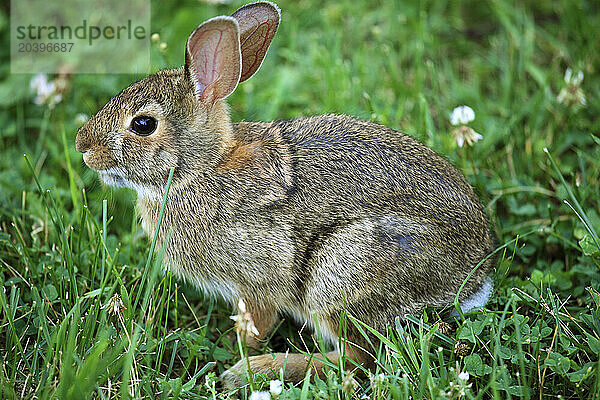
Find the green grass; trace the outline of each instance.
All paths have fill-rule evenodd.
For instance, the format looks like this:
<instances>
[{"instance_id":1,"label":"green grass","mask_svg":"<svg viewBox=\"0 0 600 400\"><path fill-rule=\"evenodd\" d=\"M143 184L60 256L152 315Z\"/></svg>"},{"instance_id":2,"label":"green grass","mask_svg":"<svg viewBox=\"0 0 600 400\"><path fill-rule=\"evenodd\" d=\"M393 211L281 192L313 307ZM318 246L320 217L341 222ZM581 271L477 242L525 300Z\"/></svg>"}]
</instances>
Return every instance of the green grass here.
<instances>
[{"instance_id":1,"label":"green grass","mask_svg":"<svg viewBox=\"0 0 600 400\"><path fill-rule=\"evenodd\" d=\"M358 398L389 399L428 398L588 398L600 396L600 195L600 87L598 39L600 35L600 5L594 1L468 1L370 2L281 1L283 22L261 71L229 98L234 120L267 120L330 112L352 114L409 133L452 161L467 176L487 207L499 244L495 295L484 311L462 316L457 323L441 328L435 309L392 326L371 351L379 357L378 369L369 378L332 368L326 377L294 387L285 381L281 398ZM128 190L104 189L74 149L77 113L92 114L137 76L69 76L70 90L53 110L34 104L28 76L9 74L8 8L1 8L0 81L0 305L0 398L223 398L216 377L240 357L227 306L206 299L192 287L178 281L150 253L133 208L134 194ZM208 17L231 13L241 2L218 7L190 0L181 4L153 1L152 29L169 45L163 54L154 43L152 50L152 69L181 65L186 34ZM473 107L477 117L470 125L484 137L472 147L458 148L451 134L450 112L461 103ZM580 87L587 99L586 106L557 102L567 67L586 75ZM270 342L271 349L310 349L311 338L299 336L295 326L285 321ZM268 390L268 381L255 377L256 390ZM357 324L366 334L370 329L347 315L344 322ZM243 388L237 396L245 398L250 390Z\"/></svg>"}]
</instances>

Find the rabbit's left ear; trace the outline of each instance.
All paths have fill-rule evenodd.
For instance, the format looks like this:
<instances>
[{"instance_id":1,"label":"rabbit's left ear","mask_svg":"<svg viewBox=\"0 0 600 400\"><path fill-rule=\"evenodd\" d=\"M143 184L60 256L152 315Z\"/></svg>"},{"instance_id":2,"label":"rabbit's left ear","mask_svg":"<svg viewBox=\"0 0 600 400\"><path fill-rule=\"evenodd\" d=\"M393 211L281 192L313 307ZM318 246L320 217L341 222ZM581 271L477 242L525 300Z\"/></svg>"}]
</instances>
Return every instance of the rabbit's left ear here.
<instances>
[{"instance_id":1,"label":"rabbit's left ear","mask_svg":"<svg viewBox=\"0 0 600 400\"><path fill-rule=\"evenodd\" d=\"M240 79L241 61L238 23L233 17L215 17L205 22L196 28L189 37L186 48L185 71L194 84L197 100L211 107L217 100L225 98L235 90Z\"/></svg>"},{"instance_id":2,"label":"rabbit's left ear","mask_svg":"<svg viewBox=\"0 0 600 400\"><path fill-rule=\"evenodd\" d=\"M277 30L280 20L280 11L276 4L265 1L260 1L254 3L248 4L240 8L232 14L239 24L240 34L240 43L242 62L242 66L240 82L247 80L258 70L262 63L272 40Z\"/></svg>"}]
</instances>

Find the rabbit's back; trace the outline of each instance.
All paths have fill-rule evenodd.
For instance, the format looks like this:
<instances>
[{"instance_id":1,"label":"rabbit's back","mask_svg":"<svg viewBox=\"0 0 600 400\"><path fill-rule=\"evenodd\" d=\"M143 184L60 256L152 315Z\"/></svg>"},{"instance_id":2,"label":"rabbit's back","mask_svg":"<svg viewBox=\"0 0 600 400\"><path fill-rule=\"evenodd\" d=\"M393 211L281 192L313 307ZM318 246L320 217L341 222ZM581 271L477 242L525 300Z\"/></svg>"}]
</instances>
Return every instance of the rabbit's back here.
<instances>
[{"instance_id":1,"label":"rabbit's back","mask_svg":"<svg viewBox=\"0 0 600 400\"><path fill-rule=\"evenodd\" d=\"M329 195L320 198L332 200L331 195L336 196L336 200L349 199L349 203L363 207L392 208L397 209L407 202L421 206L442 201L437 207L455 209L456 204L451 206L447 203L457 203L470 210L481 210L479 200L460 172L443 158L411 137L383 126L341 115L323 115L295 120L274 122L271 129L278 131L289 146L295 173L295 184L311 190L325 190ZM411 208L408 213L414 216L416 210ZM433 210L426 210L430 217Z\"/></svg>"},{"instance_id":2,"label":"rabbit's back","mask_svg":"<svg viewBox=\"0 0 600 400\"><path fill-rule=\"evenodd\" d=\"M291 208L290 214L295 214L300 210L314 215L316 219L327 220L392 215L418 220L449 230L450 238L465 235L465 244L474 234L481 235L489 230L488 221L478 198L462 174L441 156L411 137L383 126L342 115L322 115L266 124L266 136L281 136L289 166L286 202ZM484 241L483 248L490 243Z\"/></svg>"}]
</instances>

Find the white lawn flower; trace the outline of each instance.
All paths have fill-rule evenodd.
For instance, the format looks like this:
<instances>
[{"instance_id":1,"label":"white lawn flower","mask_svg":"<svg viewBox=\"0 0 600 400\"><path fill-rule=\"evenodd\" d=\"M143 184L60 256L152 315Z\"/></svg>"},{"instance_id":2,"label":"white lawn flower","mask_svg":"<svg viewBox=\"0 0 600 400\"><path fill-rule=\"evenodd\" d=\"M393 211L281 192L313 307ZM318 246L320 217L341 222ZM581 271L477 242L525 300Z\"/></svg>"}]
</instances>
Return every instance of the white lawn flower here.
<instances>
[{"instance_id":1,"label":"white lawn flower","mask_svg":"<svg viewBox=\"0 0 600 400\"><path fill-rule=\"evenodd\" d=\"M455 108L452 113L450 119L451 124L455 126L461 125L465 125L474 120L475 114L472 108L468 106L464 105Z\"/></svg>"},{"instance_id":2,"label":"white lawn flower","mask_svg":"<svg viewBox=\"0 0 600 400\"><path fill-rule=\"evenodd\" d=\"M472 146L474 142L481 140L483 136L475 131L471 128L467 126L463 125L453 131L452 134L454 136L458 146L462 148L465 142L470 146Z\"/></svg>"},{"instance_id":3,"label":"white lawn flower","mask_svg":"<svg viewBox=\"0 0 600 400\"><path fill-rule=\"evenodd\" d=\"M40 105L46 102L51 95L53 95L56 89L56 84L52 81L48 81L47 74L37 74L30 82L30 88L36 91L37 97L33 100L36 104Z\"/></svg>"},{"instance_id":4,"label":"white lawn flower","mask_svg":"<svg viewBox=\"0 0 600 400\"><path fill-rule=\"evenodd\" d=\"M451 124L458 127L451 132L457 142L458 146L462 148L465 142L471 147L474 142L476 142L484 137L466 125L475 119L475 113L471 107L464 105L455 108L450 117Z\"/></svg>"},{"instance_id":5,"label":"white lawn flower","mask_svg":"<svg viewBox=\"0 0 600 400\"><path fill-rule=\"evenodd\" d=\"M560 103L568 106L579 105L585 106L587 102L584 92L581 88L581 84L584 78L583 71L578 71L575 75L571 69L572 68L567 68L564 76L564 80L566 87L562 88L557 97L557 101Z\"/></svg>"},{"instance_id":6,"label":"white lawn flower","mask_svg":"<svg viewBox=\"0 0 600 400\"><path fill-rule=\"evenodd\" d=\"M465 371L458 373L457 379L458 378L456 383L452 382L451 381L449 385L451 390L450 389L451 394L454 393L458 394L458 398L465 396L468 390L472 387L472 383L467 383L470 377L469 373Z\"/></svg>"},{"instance_id":7,"label":"white lawn flower","mask_svg":"<svg viewBox=\"0 0 600 400\"><path fill-rule=\"evenodd\" d=\"M34 104L40 105L47 104L50 109L51 109L62 100L62 94L58 90L56 83L53 81L48 81L48 78L46 74L37 74L30 82L30 88L36 91L36 97L34 100Z\"/></svg>"},{"instance_id":8,"label":"white lawn flower","mask_svg":"<svg viewBox=\"0 0 600 400\"><path fill-rule=\"evenodd\" d=\"M44 88L48 85L48 81L47 76L46 74L41 73L36 75L31 79L30 84L31 89L38 91L40 88Z\"/></svg>"},{"instance_id":9,"label":"white lawn flower","mask_svg":"<svg viewBox=\"0 0 600 400\"><path fill-rule=\"evenodd\" d=\"M350 396L352 395L356 388L357 388L358 384L354 378L352 372L348 372L344 377L342 383L342 388L343 392Z\"/></svg>"},{"instance_id":10,"label":"white lawn flower","mask_svg":"<svg viewBox=\"0 0 600 400\"><path fill-rule=\"evenodd\" d=\"M267 391L253 391L249 397L249 400L270 400L271 398L271 396L269 392Z\"/></svg>"},{"instance_id":11,"label":"white lawn flower","mask_svg":"<svg viewBox=\"0 0 600 400\"><path fill-rule=\"evenodd\" d=\"M160 37L159 33L153 33L151 36L151 41L154 43L158 43L160 41Z\"/></svg>"},{"instance_id":12,"label":"white lawn flower","mask_svg":"<svg viewBox=\"0 0 600 400\"><path fill-rule=\"evenodd\" d=\"M124 305L119 295L118 294L114 294L109 300L105 306L103 307L106 308L108 313L114 315L121 315L121 312L124 307Z\"/></svg>"},{"instance_id":13,"label":"white lawn flower","mask_svg":"<svg viewBox=\"0 0 600 400\"><path fill-rule=\"evenodd\" d=\"M238 302L238 311L241 313L246 313L247 311L247 309L244 301L243 298L240 298Z\"/></svg>"},{"instance_id":14,"label":"white lawn flower","mask_svg":"<svg viewBox=\"0 0 600 400\"><path fill-rule=\"evenodd\" d=\"M89 118L88 115L87 115L83 113L78 113L75 117L75 123L78 125L82 125L86 122L87 122Z\"/></svg>"},{"instance_id":15,"label":"white lawn flower","mask_svg":"<svg viewBox=\"0 0 600 400\"><path fill-rule=\"evenodd\" d=\"M271 380L270 383L270 387L269 391L273 398L277 399L282 392L283 388L283 384L280 380L276 379L277 380Z\"/></svg>"},{"instance_id":16,"label":"white lawn flower","mask_svg":"<svg viewBox=\"0 0 600 400\"><path fill-rule=\"evenodd\" d=\"M240 333L246 335L253 335L258 336L259 332L254 323L251 313L247 312L246 306L244 300L240 298L238 305L238 314L229 317L236 322L236 330Z\"/></svg>"},{"instance_id":17,"label":"white lawn flower","mask_svg":"<svg viewBox=\"0 0 600 400\"><path fill-rule=\"evenodd\" d=\"M584 76L583 72L579 70L575 76L571 68L567 68L565 72L564 79L565 83L568 85L572 85L579 86L583 80Z\"/></svg>"},{"instance_id":18,"label":"white lawn flower","mask_svg":"<svg viewBox=\"0 0 600 400\"><path fill-rule=\"evenodd\" d=\"M387 377L383 374L380 374L376 375L371 375L370 378L372 387L373 386L376 388L383 387L387 380Z\"/></svg>"}]
</instances>

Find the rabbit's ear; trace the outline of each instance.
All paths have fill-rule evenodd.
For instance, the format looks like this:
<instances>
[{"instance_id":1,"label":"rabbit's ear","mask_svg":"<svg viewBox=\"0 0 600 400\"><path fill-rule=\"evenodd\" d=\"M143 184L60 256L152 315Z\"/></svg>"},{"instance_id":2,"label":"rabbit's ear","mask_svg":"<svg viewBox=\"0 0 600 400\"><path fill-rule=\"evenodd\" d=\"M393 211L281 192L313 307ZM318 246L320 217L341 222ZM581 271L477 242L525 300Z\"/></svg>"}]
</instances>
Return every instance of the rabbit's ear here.
<instances>
[{"instance_id":1,"label":"rabbit's ear","mask_svg":"<svg viewBox=\"0 0 600 400\"><path fill-rule=\"evenodd\" d=\"M265 1L261 1L249 4L240 8L231 15L238 21L240 32L240 43L242 59L242 68L240 82L244 81L251 77L260 67L266 54L270 44L277 30L280 20L280 9L273 3Z\"/></svg>"},{"instance_id":2,"label":"rabbit's ear","mask_svg":"<svg viewBox=\"0 0 600 400\"><path fill-rule=\"evenodd\" d=\"M235 90L240 79L241 61L238 21L231 17L222 16L210 19L200 25L192 32L187 41L185 66L186 74L194 84L197 98L203 103L212 106L217 100L225 98Z\"/></svg>"}]
</instances>

